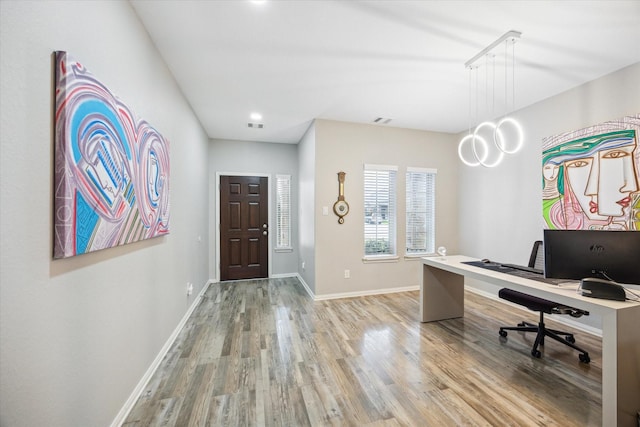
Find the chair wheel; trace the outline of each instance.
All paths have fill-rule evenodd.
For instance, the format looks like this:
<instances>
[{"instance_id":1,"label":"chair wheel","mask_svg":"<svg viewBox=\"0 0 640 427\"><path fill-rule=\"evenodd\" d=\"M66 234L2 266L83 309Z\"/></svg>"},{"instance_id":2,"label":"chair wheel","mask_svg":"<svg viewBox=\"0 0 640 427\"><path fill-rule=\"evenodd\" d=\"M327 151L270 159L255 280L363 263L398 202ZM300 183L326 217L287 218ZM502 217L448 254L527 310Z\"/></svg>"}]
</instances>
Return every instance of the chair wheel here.
<instances>
[{"instance_id":1,"label":"chair wheel","mask_svg":"<svg viewBox=\"0 0 640 427\"><path fill-rule=\"evenodd\" d=\"M538 350L532 350L531 355L532 353L532 356L536 358L540 358L541 356L541 352Z\"/></svg>"},{"instance_id":2,"label":"chair wheel","mask_svg":"<svg viewBox=\"0 0 640 427\"><path fill-rule=\"evenodd\" d=\"M500 329L499 334L501 337L505 337L507 336L507 332L505 330L501 330Z\"/></svg>"},{"instance_id":3,"label":"chair wheel","mask_svg":"<svg viewBox=\"0 0 640 427\"><path fill-rule=\"evenodd\" d=\"M580 362L587 364L590 363L590 358L588 354L581 354L583 353L579 354L579 358Z\"/></svg>"},{"instance_id":4,"label":"chair wheel","mask_svg":"<svg viewBox=\"0 0 640 427\"><path fill-rule=\"evenodd\" d=\"M573 335L567 335L569 336L565 336L567 337L565 338L567 342L571 343L575 343L575 339Z\"/></svg>"}]
</instances>

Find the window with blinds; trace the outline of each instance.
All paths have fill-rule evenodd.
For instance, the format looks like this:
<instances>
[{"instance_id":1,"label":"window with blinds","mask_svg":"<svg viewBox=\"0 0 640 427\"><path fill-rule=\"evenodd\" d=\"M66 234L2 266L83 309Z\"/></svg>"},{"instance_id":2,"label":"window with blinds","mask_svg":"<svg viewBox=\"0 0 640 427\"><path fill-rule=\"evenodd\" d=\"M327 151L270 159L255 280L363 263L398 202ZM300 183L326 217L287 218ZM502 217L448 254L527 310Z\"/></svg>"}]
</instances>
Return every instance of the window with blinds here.
<instances>
[{"instance_id":1,"label":"window with blinds","mask_svg":"<svg viewBox=\"0 0 640 427\"><path fill-rule=\"evenodd\" d=\"M423 254L435 253L435 187L436 169L407 168L406 177L406 255Z\"/></svg>"},{"instance_id":2,"label":"window with blinds","mask_svg":"<svg viewBox=\"0 0 640 427\"><path fill-rule=\"evenodd\" d=\"M393 166L371 165L364 165L364 256L396 255L396 179L397 167Z\"/></svg>"},{"instance_id":3,"label":"window with blinds","mask_svg":"<svg viewBox=\"0 0 640 427\"><path fill-rule=\"evenodd\" d=\"M291 175L276 175L276 249L291 249L291 244Z\"/></svg>"}]
</instances>

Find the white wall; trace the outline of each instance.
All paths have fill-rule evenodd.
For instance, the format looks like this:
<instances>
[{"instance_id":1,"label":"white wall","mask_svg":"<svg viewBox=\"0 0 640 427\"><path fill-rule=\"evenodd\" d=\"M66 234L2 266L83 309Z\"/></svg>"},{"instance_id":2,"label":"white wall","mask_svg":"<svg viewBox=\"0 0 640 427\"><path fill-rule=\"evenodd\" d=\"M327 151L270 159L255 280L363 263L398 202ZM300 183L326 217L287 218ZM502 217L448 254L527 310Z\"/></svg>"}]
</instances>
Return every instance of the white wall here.
<instances>
[{"instance_id":1,"label":"white wall","mask_svg":"<svg viewBox=\"0 0 640 427\"><path fill-rule=\"evenodd\" d=\"M495 259L503 262L522 263L527 261L533 241L542 239L544 223L542 216L542 181L541 168L542 138L582 128L640 112L640 64L636 64L518 111L513 114L523 125L526 135L525 145L522 151L514 155L506 156L502 164L493 169L461 166L459 200L460 253L474 257Z\"/></svg>"},{"instance_id":2,"label":"white wall","mask_svg":"<svg viewBox=\"0 0 640 427\"><path fill-rule=\"evenodd\" d=\"M277 144L262 142L230 141L214 139L210 141L209 160L210 216L209 220L210 232L210 277L219 280L214 260L220 260L216 255L216 243L219 238L217 232L216 213L218 208L215 204L217 189L217 174L244 174L269 175L271 186L269 190L270 228L271 243L273 250L269 253L272 275L288 275L297 273L298 259L297 238L298 234L297 211L298 152L297 145L287 144ZM291 233L293 250L289 251L276 251L274 238L276 229L275 219L276 199L276 178L278 174L291 175L291 204L292 214Z\"/></svg>"},{"instance_id":3,"label":"white wall","mask_svg":"<svg viewBox=\"0 0 640 427\"><path fill-rule=\"evenodd\" d=\"M0 214L0 426L104 426L112 422L208 279L207 138L127 1L0 1L0 145ZM62 260L52 261L53 100L52 51L67 50L118 96L140 117L144 118L170 141L171 169L171 230L168 236ZM186 297L186 282L195 283L194 295Z\"/></svg>"},{"instance_id":4,"label":"white wall","mask_svg":"<svg viewBox=\"0 0 640 427\"><path fill-rule=\"evenodd\" d=\"M316 151L315 123L313 123L303 137L298 145L298 163L299 169L298 196L299 204L298 213L299 235L298 243L299 259L298 270L302 279L311 292L315 294L316 290L316 228L315 223L316 217L315 194L315 175L316 167L315 163Z\"/></svg>"},{"instance_id":5,"label":"white wall","mask_svg":"<svg viewBox=\"0 0 640 427\"><path fill-rule=\"evenodd\" d=\"M316 264L315 295L320 296L349 293L366 293L396 288L415 287L419 285L422 277L422 265L418 259L404 260L405 222L403 217L398 220L397 236L399 261L368 263L363 262L364 248L364 209L363 168L364 164L394 165L399 167L397 179L397 215L403 215L405 211L405 175L407 167L437 168L436 187L436 246L443 245L453 252L457 251L458 173L459 164L454 146L456 140L453 135L372 125L357 124L316 119L315 128L315 217L316 231L315 254ZM338 179L337 173L341 171L346 172L345 185L345 199L349 204L350 210L343 224L339 224L332 208L338 196ZM328 207L329 215L322 215L322 207ZM350 270L350 279L344 279L344 272Z\"/></svg>"},{"instance_id":6,"label":"white wall","mask_svg":"<svg viewBox=\"0 0 640 427\"><path fill-rule=\"evenodd\" d=\"M525 129L526 139L524 149L515 155L507 156L501 165L492 169L465 167L460 166L459 217L460 253L474 257L519 264L526 264L534 240L542 240L544 224L542 216L542 185L541 168L542 138L586 127L640 112L640 64L635 64L514 113ZM599 328L600 319L591 316L580 321ZM473 285L490 293L498 291L478 281Z\"/></svg>"}]
</instances>

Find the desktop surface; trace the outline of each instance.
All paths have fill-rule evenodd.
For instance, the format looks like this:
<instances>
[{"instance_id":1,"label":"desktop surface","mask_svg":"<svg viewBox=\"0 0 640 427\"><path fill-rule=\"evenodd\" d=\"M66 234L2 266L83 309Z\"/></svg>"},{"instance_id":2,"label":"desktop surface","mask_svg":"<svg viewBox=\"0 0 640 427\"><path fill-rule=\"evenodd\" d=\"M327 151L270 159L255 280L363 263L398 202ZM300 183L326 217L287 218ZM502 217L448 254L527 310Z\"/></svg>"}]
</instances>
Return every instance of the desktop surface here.
<instances>
[{"instance_id":1,"label":"desktop surface","mask_svg":"<svg viewBox=\"0 0 640 427\"><path fill-rule=\"evenodd\" d=\"M496 262L486 259L479 261L463 261L460 263L523 278L537 281L556 286L569 287L580 290L581 295L594 298L607 299L622 301L628 300L635 301L640 301L638 294L631 290L625 290L624 286L616 283L609 280L596 278L586 278L580 281L545 277L543 270L530 267Z\"/></svg>"},{"instance_id":2,"label":"desktop surface","mask_svg":"<svg viewBox=\"0 0 640 427\"><path fill-rule=\"evenodd\" d=\"M439 256L422 258L424 266L430 266L466 277L484 281L496 285L506 287L528 293L541 298L554 300L560 303L584 309L594 314L605 315L612 310L626 310L640 307L640 302L630 301L619 301L582 296L577 291L579 283L573 282L566 286L567 280L563 280L560 286L541 280L530 279L519 273L509 274L497 269L491 269L468 264L470 262L482 262L479 259L462 255L448 255L443 257Z\"/></svg>"}]
</instances>

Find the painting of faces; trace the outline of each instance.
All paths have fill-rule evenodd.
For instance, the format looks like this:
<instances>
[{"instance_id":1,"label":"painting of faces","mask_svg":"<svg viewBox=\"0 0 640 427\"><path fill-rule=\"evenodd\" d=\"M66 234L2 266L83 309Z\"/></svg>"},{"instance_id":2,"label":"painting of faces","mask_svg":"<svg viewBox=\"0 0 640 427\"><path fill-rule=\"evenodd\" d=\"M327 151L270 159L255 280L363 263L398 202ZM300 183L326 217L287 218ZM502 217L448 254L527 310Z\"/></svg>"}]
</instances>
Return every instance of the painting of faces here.
<instances>
[{"instance_id":1,"label":"painting of faces","mask_svg":"<svg viewBox=\"0 0 640 427\"><path fill-rule=\"evenodd\" d=\"M637 143L640 132L640 114L587 128L543 139L542 167L543 197L543 213L546 228L554 229L640 230L640 148Z\"/></svg>"}]
</instances>

